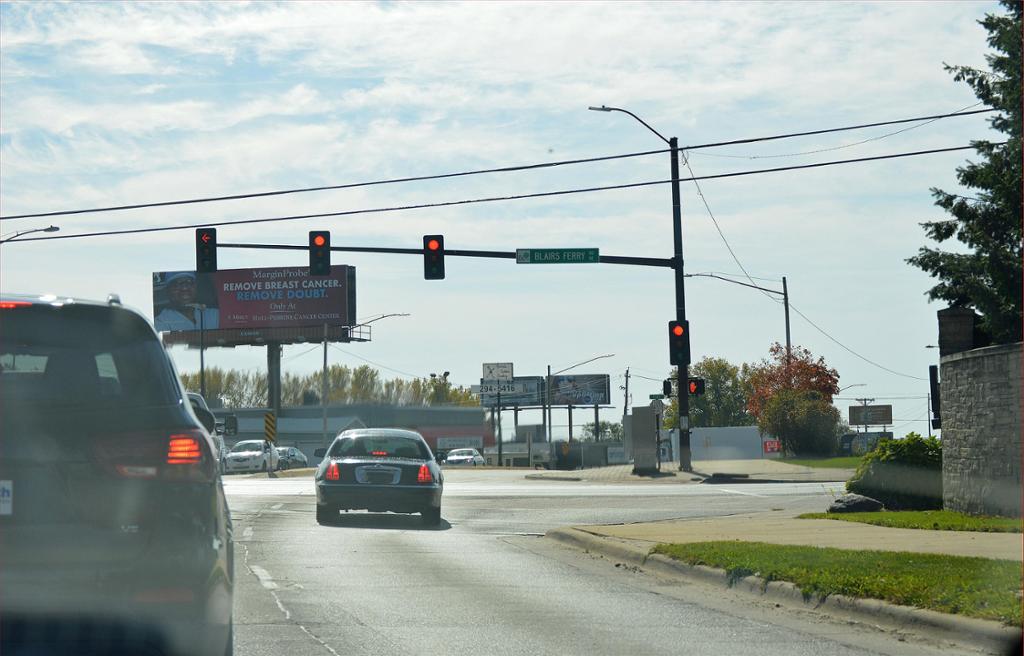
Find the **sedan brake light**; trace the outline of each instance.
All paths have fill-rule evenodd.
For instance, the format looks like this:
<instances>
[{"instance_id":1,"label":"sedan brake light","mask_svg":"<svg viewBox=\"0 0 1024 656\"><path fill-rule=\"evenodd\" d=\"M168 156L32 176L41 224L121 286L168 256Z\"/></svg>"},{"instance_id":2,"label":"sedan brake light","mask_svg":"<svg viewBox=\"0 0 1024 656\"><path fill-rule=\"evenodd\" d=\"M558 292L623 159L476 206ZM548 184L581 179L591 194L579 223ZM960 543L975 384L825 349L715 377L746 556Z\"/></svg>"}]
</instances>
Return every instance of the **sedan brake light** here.
<instances>
[{"instance_id":1,"label":"sedan brake light","mask_svg":"<svg viewBox=\"0 0 1024 656\"><path fill-rule=\"evenodd\" d=\"M418 472L417 481L420 484L430 484L434 483L432 474L429 467L425 464L422 464Z\"/></svg>"},{"instance_id":2,"label":"sedan brake light","mask_svg":"<svg viewBox=\"0 0 1024 656\"><path fill-rule=\"evenodd\" d=\"M166 463L170 465L195 464L201 461L202 455L200 444L196 438L190 435L186 435L176 434L171 436L168 447Z\"/></svg>"},{"instance_id":3,"label":"sedan brake light","mask_svg":"<svg viewBox=\"0 0 1024 656\"><path fill-rule=\"evenodd\" d=\"M0 303L0 309L12 309L20 307L27 307L31 305L31 302L17 301L4 301Z\"/></svg>"},{"instance_id":4,"label":"sedan brake light","mask_svg":"<svg viewBox=\"0 0 1024 656\"><path fill-rule=\"evenodd\" d=\"M328 480L336 481L340 480L340 472L338 466L336 462L331 462L326 470L325 479Z\"/></svg>"},{"instance_id":5,"label":"sedan brake light","mask_svg":"<svg viewBox=\"0 0 1024 656\"><path fill-rule=\"evenodd\" d=\"M216 473L213 461L203 443L206 438L202 431L194 430L165 435L147 433L112 435L97 439L94 443L94 456L99 464L126 478L161 479L178 481L209 482L214 480Z\"/></svg>"}]
</instances>

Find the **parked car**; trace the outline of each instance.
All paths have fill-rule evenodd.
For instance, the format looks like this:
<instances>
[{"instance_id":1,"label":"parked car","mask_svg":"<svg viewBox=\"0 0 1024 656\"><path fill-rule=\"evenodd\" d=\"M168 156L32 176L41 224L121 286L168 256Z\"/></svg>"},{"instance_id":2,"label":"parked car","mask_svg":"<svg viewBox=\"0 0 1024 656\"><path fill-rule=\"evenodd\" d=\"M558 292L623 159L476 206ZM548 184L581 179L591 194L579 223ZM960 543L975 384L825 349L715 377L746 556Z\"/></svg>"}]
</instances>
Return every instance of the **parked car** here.
<instances>
[{"instance_id":1,"label":"parked car","mask_svg":"<svg viewBox=\"0 0 1024 656\"><path fill-rule=\"evenodd\" d=\"M418 432L401 429L375 428L348 430L338 435L328 449L316 449L315 456L323 458L314 476L317 496L316 518L319 524L328 524L337 519L339 510L363 509L375 512L420 513L426 525L440 524L443 487L443 475L423 437Z\"/></svg>"},{"instance_id":2,"label":"parked car","mask_svg":"<svg viewBox=\"0 0 1024 656\"><path fill-rule=\"evenodd\" d=\"M278 470L278 453L266 440L247 440L236 443L228 452L225 463L225 473L252 472L265 472Z\"/></svg>"},{"instance_id":3,"label":"parked car","mask_svg":"<svg viewBox=\"0 0 1024 656\"><path fill-rule=\"evenodd\" d=\"M480 466L485 464L485 460L481 454L474 448L464 448L462 449L455 449L448 452L445 461L445 465L459 465Z\"/></svg>"},{"instance_id":4,"label":"parked car","mask_svg":"<svg viewBox=\"0 0 1024 656\"><path fill-rule=\"evenodd\" d=\"M283 470L308 466L308 459L302 451L295 447L276 447L279 459L278 469Z\"/></svg>"},{"instance_id":5,"label":"parked car","mask_svg":"<svg viewBox=\"0 0 1024 656\"><path fill-rule=\"evenodd\" d=\"M153 328L142 315L121 306L115 296L106 304L63 298L4 295L0 297L0 395L4 405L0 417L0 533L3 537L0 579L0 652L15 654L148 653L221 656L232 653L233 548L231 522L210 436L193 412L175 370Z\"/></svg>"}]
</instances>

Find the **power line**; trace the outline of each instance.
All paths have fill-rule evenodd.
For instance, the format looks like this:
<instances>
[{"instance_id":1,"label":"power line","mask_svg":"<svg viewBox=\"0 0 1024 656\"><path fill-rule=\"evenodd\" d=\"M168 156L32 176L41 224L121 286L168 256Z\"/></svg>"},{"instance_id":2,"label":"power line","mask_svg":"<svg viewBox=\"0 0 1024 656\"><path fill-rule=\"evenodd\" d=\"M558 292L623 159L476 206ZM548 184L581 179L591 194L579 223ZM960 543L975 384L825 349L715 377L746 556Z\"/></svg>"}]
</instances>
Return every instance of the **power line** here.
<instances>
[{"instance_id":1,"label":"power line","mask_svg":"<svg viewBox=\"0 0 1024 656\"><path fill-rule=\"evenodd\" d=\"M387 179L372 181L239 194L225 195L92 208L0 216L0 220L36 218L116 211L246 199L333 190L337 190L461 177L484 174L522 171L645 156L668 152L667 148L640 152L521 165L438 174ZM981 110L956 112L945 114L911 118L801 132L685 146L681 150L693 150L814 135L926 120L930 122L944 118L969 115L994 111L996 109L989 108Z\"/></svg>"},{"instance_id":2,"label":"power line","mask_svg":"<svg viewBox=\"0 0 1024 656\"><path fill-rule=\"evenodd\" d=\"M248 199L333 190L337 190L402 183L436 180L492 173L521 171L636 157L669 152L666 149L657 150L533 164L464 171L451 173L395 178L372 181L280 190L174 200L102 207L5 216L0 216L0 220L7 220L117 211L213 202Z\"/></svg>"},{"instance_id":3,"label":"power line","mask_svg":"<svg viewBox=\"0 0 1024 656\"><path fill-rule=\"evenodd\" d=\"M593 192L626 189L668 184L672 180L657 180L643 182L570 189L514 195L375 208L253 219L210 221L174 226L166 226L67 234L50 237L33 237L20 239L15 243L25 243L44 240L67 239L172 231L209 227L257 224L318 218L324 218L456 206L516 200L541 198ZM862 162L891 159L971 149L974 145L961 146L834 161L702 176L681 179L681 182L739 177L758 174L815 168Z\"/></svg>"},{"instance_id":4,"label":"power line","mask_svg":"<svg viewBox=\"0 0 1024 656\"><path fill-rule=\"evenodd\" d=\"M340 348L332 344L329 344L330 348L373 365L377 367L416 379L425 378L425 376L418 375L392 368L370 360Z\"/></svg>"},{"instance_id":5,"label":"power line","mask_svg":"<svg viewBox=\"0 0 1024 656\"><path fill-rule=\"evenodd\" d=\"M938 116L919 124L874 137L851 143L837 146L793 153L764 155L743 155L708 153L697 153L701 155L723 158L744 159L751 160L780 158L822 153L844 149L880 140L928 125L944 117ZM957 113L983 104L983 102L978 102L957 110ZM990 109L981 111L994 111Z\"/></svg>"},{"instance_id":6,"label":"power line","mask_svg":"<svg viewBox=\"0 0 1024 656\"><path fill-rule=\"evenodd\" d=\"M800 316L819 332L848 352L860 359L878 368L898 376L923 381L927 379L903 373L889 368L877 363L858 353L839 341L812 321L791 303L789 308Z\"/></svg>"}]
</instances>

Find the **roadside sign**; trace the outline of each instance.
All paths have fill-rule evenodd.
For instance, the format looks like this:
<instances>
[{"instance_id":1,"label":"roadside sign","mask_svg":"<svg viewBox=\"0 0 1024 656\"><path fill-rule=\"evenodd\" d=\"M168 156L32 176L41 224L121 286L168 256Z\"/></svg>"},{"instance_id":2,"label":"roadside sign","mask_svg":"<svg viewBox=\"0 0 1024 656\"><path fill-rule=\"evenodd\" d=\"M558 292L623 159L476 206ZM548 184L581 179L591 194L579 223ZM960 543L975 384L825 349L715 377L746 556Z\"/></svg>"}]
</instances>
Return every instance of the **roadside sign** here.
<instances>
[{"instance_id":1,"label":"roadside sign","mask_svg":"<svg viewBox=\"0 0 1024 656\"><path fill-rule=\"evenodd\" d=\"M539 406L542 402L543 378L539 376L516 376L511 381L481 380L481 385L474 385L471 390L478 395L482 407L491 407L496 406L498 401L497 397L499 386L501 390L501 402L503 407L526 406Z\"/></svg>"},{"instance_id":2,"label":"roadside sign","mask_svg":"<svg viewBox=\"0 0 1024 656\"><path fill-rule=\"evenodd\" d=\"M648 396L650 400L661 400L665 398L663 394L652 394Z\"/></svg>"},{"instance_id":3,"label":"roadside sign","mask_svg":"<svg viewBox=\"0 0 1024 656\"><path fill-rule=\"evenodd\" d=\"M483 363L482 380L512 381L513 377L513 363Z\"/></svg>"},{"instance_id":4,"label":"roadside sign","mask_svg":"<svg viewBox=\"0 0 1024 656\"><path fill-rule=\"evenodd\" d=\"M858 406L849 406L849 423L851 426L882 425L893 425L892 412L892 405L860 405Z\"/></svg>"},{"instance_id":5,"label":"roadside sign","mask_svg":"<svg viewBox=\"0 0 1024 656\"><path fill-rule=\"evenodd\" d=\"M765 453L775 453L781 451L781 442L778 440L765 440L763 443L763 449Z\"/></svg>"},{"instance_id":6,"label":"roadside sign","mask_svg":"<svg viewBox=\"0 0 1024 656\"><path fill-rule=\"evenodd\" d=\"M265 430L264 432L265 440L272 443L275 442L276 436L276 415L272 412L267 412L264 416L264 426Z\"/></svg>"},{"instance_id":7,"label":"roadside sign","mask_svg":"<svg viewBox=\"0 0 1024 656\"><path fill-rule=\"evenodd\" d=\"M520 264L547 264L570 263L599 263L599 248L566 248L564 249L516 249L516 261Z\"/></svg>"},{"instance_id":8,"label":"roadside sign","mask_svg":"<svg viewBox=\"0 0 1024 656\"><path fill-rule=\"evenodd\" d=\"M656 414L661 414L664 409L664 403L660 399L656 399L651 401L650 406Z\"/></svg>"}]
</instances>

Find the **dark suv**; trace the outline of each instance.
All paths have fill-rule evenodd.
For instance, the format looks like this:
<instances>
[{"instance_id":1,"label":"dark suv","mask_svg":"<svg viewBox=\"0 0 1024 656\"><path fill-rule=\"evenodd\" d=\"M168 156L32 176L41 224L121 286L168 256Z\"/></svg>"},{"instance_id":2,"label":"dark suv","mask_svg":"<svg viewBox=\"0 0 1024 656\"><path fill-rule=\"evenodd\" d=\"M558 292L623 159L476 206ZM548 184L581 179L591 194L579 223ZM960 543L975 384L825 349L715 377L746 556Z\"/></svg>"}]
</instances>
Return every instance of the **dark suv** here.
<instances>
[{"instance_id":1,"label":"dark suv","mask_svg":"<svg viewBox=\"0 0 1024 656\"><path fill-rule=\"evenodd\" d=\"M3 295L0 299L0 591L0 654L206 654L219 656L232 653L233 550L230 520L211 438L191 409L177 375L154 330L144 317L113 302L102 304L76 300Z\"/></svg>"}]
</instances>

